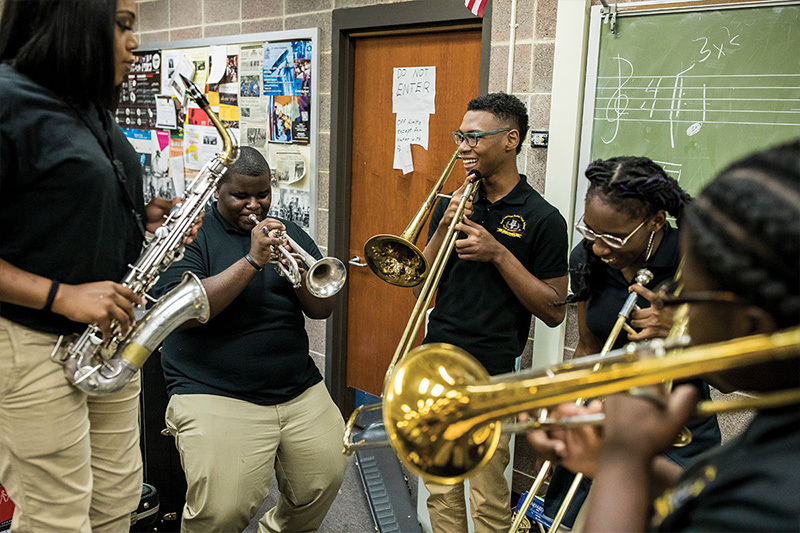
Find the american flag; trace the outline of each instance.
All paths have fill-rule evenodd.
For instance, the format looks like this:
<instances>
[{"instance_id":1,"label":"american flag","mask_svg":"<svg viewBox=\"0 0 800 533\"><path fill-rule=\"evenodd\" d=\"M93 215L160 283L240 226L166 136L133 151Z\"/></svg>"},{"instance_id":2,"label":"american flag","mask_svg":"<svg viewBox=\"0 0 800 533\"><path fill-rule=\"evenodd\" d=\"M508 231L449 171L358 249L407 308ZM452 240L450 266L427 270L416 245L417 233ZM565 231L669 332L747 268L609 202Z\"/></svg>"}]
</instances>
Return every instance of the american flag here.
<instances>
[{"instance_id":1,"label":"american flag","mask_svg":"<svg viewBox=\"0 0 800 533\"><path fill-rule=\"evenodd\" d=\"M475 15L482 18L484 9L488 0L465 0L465 6Z\"/></svg>"}]
</instances>

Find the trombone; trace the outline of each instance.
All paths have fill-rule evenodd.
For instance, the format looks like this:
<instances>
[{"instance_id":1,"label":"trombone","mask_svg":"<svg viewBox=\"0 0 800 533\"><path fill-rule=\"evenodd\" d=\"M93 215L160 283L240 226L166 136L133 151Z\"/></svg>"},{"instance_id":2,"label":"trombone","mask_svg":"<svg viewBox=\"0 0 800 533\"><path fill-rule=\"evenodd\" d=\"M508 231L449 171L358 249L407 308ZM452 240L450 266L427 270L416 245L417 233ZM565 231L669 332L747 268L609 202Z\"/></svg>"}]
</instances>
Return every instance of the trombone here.
<instances>
[{"instance_id":1,"label":"trombone","mask_svg":"<svg viewBox=\"0 0 800 533\"><path fill-rule=\"evenodd\" d=\"M426 312L432 300L448 260L454 248L458 233L455 228L462 220L467 203L471 200L479 185L481 177L477 169L470 172L471 177L462 195L453 218L448 227L442 243L429 269L425 272L423 285L419 295L386 373L383 390L385 395L389 378L398 362L407 355L424 321ZM360 406L354 410L347 422L343 442L343 454L350 455L359 449L351 443L350 438L357 419L360 413L379 409L382 404ZM455 151L445 170L423 205L429 210L447 178L458 155L458 150ZM427 212L423 217L421 208L414 220L427 218ZM379 235L369 240L372 241L384 236ZM424 261L424 256L420 253L419 257ZM417 252L416 246L409 242ZM370 246L368 242L364 250Z\"/></svg>"},{"instance_id":2,"label":"trombone","mask_svg":"<svg viewBox=\"0 0 800 533\"><path fill-rule=\"evenodd\" d=\"M310 294L318 298L327 298L333 296L339 292L345 283L347 275L346 269L342 261L334 257L325 257L318 260L305 250L285 232L277 232L276 237L285 241L297 252L308 267L306 278L306 286ZM290 252L283 246L279 246L277 251L273 250L273 255L282 254L287 260L286 267L279 261L275 261L275 267L278 273L290 281L295 289L299 288L302 282L302 278L296 261ZM260 220L252 214L248 218L257 225Z\"/></svg>"},{"instance_id":3,"label":"trombone","mask_svg":"<svg viewBox=\"0 0 800 533\"><path fill-rule=\"evenodd\" d=\"M429 265L421 250L415 244L426 220L436 201L437 197L450 175L459 156L459 150L456 149L444 169L431 191L409 224L399 236L383 234L373 236L366 243L364 249L365 258L372 271L379 277L390 284L405 287L412 287L421 283L428 273Z\"/></svg>"},{"instance_id":4,"label":"trombone","mask_svg":"<svg viewBox=\"0 0 800 533\"><path fill-rule=\"evenodd\" d=\"M444 484L456 484L484 465L495 451L501 434L501 420L538 408L573 400L580 397L606 395L674 379L681 379L765 362L797 358L800 354L800 325L777 333L755 335L717 343L688 347L688 336L673 340L657 339L641 343L632 343L603 357L593 356L550 367L490 377L480 364L464 350L445 343L428 344L415 349L397 367L387 386L383 402L383 418L391 446L410 470L423 478ZM797 393L771 398L770 406L783 405L797 398ZM704 402L700 411L709 405Z\"/></svg>"}]
</instances>

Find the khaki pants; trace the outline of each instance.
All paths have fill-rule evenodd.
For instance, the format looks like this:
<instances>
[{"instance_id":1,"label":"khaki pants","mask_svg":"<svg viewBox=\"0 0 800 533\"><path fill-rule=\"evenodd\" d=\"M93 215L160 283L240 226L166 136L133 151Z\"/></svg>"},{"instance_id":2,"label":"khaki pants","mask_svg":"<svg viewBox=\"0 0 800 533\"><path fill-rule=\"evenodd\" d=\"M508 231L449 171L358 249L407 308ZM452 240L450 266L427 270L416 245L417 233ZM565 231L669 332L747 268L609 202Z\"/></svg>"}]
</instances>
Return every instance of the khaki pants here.
<instances>
[{"instance_id":1,"label":"khaki pants","mask_svg":"<svg viewBox=\"0 0 800 533\"><path fill-rule=\"evenodd\" d=\"M42 333L0 318L0 480L16 505L11 531L16 532L128 532L130 525L130 513L138 507L142 486L142 466L139 445L138 413L140 384L138 375L119 393L91 399L66 382L61 366L51 361L49 357L57 339L55 335Z\"/></svg>"},{"instance_id":2,"label":"khaki pants","mask_svg":"<svg viewBox=\"0 0 800 533\"><path fill-rule=\"evenodd\" d=\"M469 478L470 492L470 505L475 533L486 533L507 532L511 524L510 492L504 472L510 461L509 443L511 435L502 435L496 451L485 467ZM427 502L433 533L467 533L468 527L463 482L453 485L442 485L426 482L425 486L430 493Z\"/></svg>"},{"instance_id":3,"label":"khaki pants","mask_svg":"<svg viewBox=\"0 0 800 533\"><path fill-rule=\"evenodd\" d=\"M263 406L240 400L212 395L173 395L167 408L166 423L175 439L187 480L188 489L181 531L202 533L243 531L268 494L273 477L277 477L280 494L277 505L260 518L259 532L290 532L315 531L323 520L341 485L347 461L342 452L344 424L341 414L321 381L293 400L277 405Z\"/></svg>"}]
</instances>

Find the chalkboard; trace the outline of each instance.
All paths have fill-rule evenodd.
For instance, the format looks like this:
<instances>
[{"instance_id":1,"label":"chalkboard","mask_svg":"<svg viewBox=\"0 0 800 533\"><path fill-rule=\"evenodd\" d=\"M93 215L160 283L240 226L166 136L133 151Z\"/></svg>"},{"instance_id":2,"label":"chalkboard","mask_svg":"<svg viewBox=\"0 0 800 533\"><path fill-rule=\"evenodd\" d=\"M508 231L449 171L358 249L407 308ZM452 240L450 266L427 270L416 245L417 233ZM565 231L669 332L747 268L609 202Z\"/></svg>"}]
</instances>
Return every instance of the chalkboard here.
<instances>
[{"instance_id":1,"label":"chalkboard","mask_svg":"<svg viewBox=\"0 0 800 533\"><path fill-rule=\"evenodd\" d=\"M581 173L590 160L625 155L644 155L660 163L685 189L694 194L720 170L733 161L751 152L800 136L800 4L789 2L782 5L620 16L616 21L615 33L611 33L611 24L601 22L598 9L592 19L594 43L590 41L582 136ZM578 216L582 210L586 179L580 178L576 201Z\"/></svg>"}]
</instances>

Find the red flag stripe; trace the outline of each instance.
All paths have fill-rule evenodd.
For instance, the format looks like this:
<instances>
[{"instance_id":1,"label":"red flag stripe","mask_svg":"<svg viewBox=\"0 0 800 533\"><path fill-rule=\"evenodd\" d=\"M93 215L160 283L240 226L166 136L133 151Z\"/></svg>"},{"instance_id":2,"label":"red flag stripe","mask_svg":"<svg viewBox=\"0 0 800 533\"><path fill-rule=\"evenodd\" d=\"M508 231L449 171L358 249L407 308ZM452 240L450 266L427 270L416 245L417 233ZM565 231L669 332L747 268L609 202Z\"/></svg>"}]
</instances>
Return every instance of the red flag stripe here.
<instances>
[{"instance_id":1,"label":"red flag stripe","mask_svg":"<svg viewBox=\"0 0 800 533\"><path fill-rule=\"evenodd\" d=\"M465 0L465 5L471 12L477 16L482 17L483 13L487 0Z\"/></svg>"}]
</instances>

